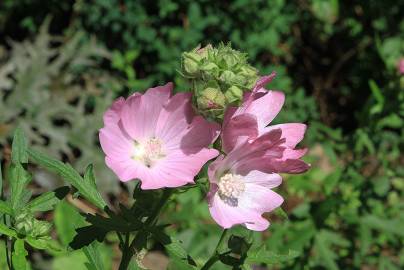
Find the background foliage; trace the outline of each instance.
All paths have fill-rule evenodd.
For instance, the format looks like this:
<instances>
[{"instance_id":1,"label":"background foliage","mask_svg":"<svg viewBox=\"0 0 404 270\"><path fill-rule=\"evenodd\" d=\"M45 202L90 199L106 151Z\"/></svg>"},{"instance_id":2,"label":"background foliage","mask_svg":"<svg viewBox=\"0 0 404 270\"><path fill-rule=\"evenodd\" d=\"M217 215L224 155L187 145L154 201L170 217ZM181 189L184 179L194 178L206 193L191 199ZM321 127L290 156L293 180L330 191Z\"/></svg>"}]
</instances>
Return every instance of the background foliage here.
<instances>
[{"instance_id":1,"label":"background foliage","mask_svg":"<svg viewBox=\"0 0 404 270\"><path fill-rule=\"evenodd\" d=\"M232 41L232 46L248 53L252 64L264 74L276 69L278 75L269 88L285 91L286 104L276 122L305 122L310 126L303 145L311 149L307 158L313 167L307 174L286 177L280 191L287 198L282 210L270 215L272 225L266 233L254 233L251 237L275 254L269 255L255 254L257 269L266 269L275 262L278 269L402 269L404 265L403 247L404 207L403 195L404 187L404 77L397 72L397 63L404 54L404 5L392 0L378 1L307 0L291 1L275 0L200 1L62 0L3 0L0 4L0 145L3 164L10 162L11 136L17 125L22 126L30 144L48 154L69 162L82 173L89 163L94 163L98 186L104 197L114 205L130 203L133 185L120 185L113 174L105 167L96 135L102 124L102 113L117 96L143 90L152 85L174 80L179 91L186 90L186 84L178 74L181 53L202 44ZM175 196L164 216L164 222L175 224L166 229L175 235L196 260L204 261L213 250L219 234L219 227L211 220L200 189L194 189ZM59 236L58 243L64 247L73 239L74 229L86 223L76 208L86 211L91 207L79 200L68 199L57 204L53 217L43 214L42 219L52 220ZM68 252L29 252L31 269L86 269L86 250ZM30 184L36 194L60 186L62 182L56 176L32 166L33 180ZM108 244L97 247L106 269L116 264L116 239L108 236ZM154 251L146 257L155 269L167 261L166 250L159 244L152 245ZM0 269L5 268L4 256L0 256ZM181 269L179 265L171 265L172 269ZM218 265L215 269L229 269Z\"/></svg>"}]
</instances>

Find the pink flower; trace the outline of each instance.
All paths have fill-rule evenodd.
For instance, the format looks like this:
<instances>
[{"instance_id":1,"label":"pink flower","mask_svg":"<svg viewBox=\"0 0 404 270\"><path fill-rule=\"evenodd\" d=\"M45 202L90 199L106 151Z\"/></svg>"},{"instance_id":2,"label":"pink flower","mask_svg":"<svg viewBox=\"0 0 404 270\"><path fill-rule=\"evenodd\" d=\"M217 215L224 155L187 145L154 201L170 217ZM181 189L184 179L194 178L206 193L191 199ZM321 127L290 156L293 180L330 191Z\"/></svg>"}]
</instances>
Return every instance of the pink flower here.
<instances>
[{"instance_id":1,"label":"pink flower","mask_svg":"<svg viewBox=\"0 0 404 270\"><path fill-rule=\"evenodd\" d=\"M281 158L284 148L282 145L285 139L281 139L281 129L272 130L253 140L245 140L234 148L225 156L221 155L210 165L208 171L210 183L210 191L208 195L209 207L211 215L216 222L224 228L229 228L237 224L241 224L252 230L263 231L269 226L269 222L261 216L265 212L269 212L278 207L282 204L283 198L271 189L280 185L282 181L281 176L274 172L277 168L277 158ZM247 119L250 116L245 115Z\"/></svg>"},{"instance_id":2,"label":"pink flower","mask_svg":"<svg viewBox=\"0 0 404 270\"><path fill-rule=\"evenodd\" d=\"M397 65L397 69L400 75L404 75L404 58L401 58L398 63Z\"/></svg>"},{"instance_id":3,"label":"pink flower","mask_svg":"<svg viewBox=\"0 0 404 270\"><path fill-rule=\"evenodd\" d=\"M278 91L267 90L262 87L269 82L275 77L275 72L261 78L251 92L247 92L244 96L244 100L242 106L238 107L230 107L225 113L222 131L222 143L224 151L228 152L237 145L237 143L246 138L253 139L271 130L280 129L282 132L282 138L286 140L282 144L285 148L281 160L285 161L284 167L287 173L300 173L307 170L310 166L299 159L307 152L307 149L295 149L295 146L303 139L306 129L306 125L301 123L288 123L268 126L280 111L284 103L285 97L283 93ZM240 120L240 115L245 114L251 115L250 121ZM236 127L244 124L244 128L238 128ZM287 167L288 162L290 170L286 169ZM250 125L256 125L255 129Z\"/></svg>"},{"instance_id":4,"label":"pink flower","mask_svg":"<svg viewBox=\"0 0 404 270\"><path fill-rule=\"evenodd\" d=\"M218 124L208 122L200 116L195 116L190 103L191 93L181 93L171 96L173 86L171 82L166 85L148 89L144 94L135 93L127 99L121 98L116 100L104 116L104 127L100 130L99 137L102 148L106 155L106 165L113 170L121 181L127 181L135 179L140 179L142 189L155 189L165 187L176 187L191 183L205 163L218 155L218 150L206 148L218 137L220 128Z\"/></svg>"},{"instance_id":5,"label":"pink flower","mask_svg":"<svg viewBox=\"0 0 404 270\"><path fill-rule=\"evenodd\" d=\"M284 102L284 96L282 92L264 90L263 85L272 80L275 74L271 74L260 79L253 90L245 95L243 104L240 108L231 107L226 111L222 130L222 146L226 156L222 155L209 166L209 178L211 186L208 196L210 213L216 222L224 228L229 228L237 224L242 224L249 229L260 231L264 230L269 226L269 222L262 217L263 213L271 211L281 205L283 201L282 197L271 190L281 184L282 180L278 173L300 173L306 171L310 166L300 159L306 152L306 149L295 149L295 147L303 138L306 128L305 124L295 123L267 126L279 112Z\"/></svg>"}]
</instances>

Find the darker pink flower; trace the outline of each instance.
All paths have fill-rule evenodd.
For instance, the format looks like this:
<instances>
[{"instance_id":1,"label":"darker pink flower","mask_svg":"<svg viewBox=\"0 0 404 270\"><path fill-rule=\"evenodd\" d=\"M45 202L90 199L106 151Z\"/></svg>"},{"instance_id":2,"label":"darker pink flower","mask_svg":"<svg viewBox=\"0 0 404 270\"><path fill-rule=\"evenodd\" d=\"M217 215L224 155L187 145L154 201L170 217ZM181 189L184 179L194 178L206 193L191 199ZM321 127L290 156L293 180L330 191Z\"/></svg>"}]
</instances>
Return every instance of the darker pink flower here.
<instances>
[{"instance_id":1,"label":"darker pink flower","mask_svg":"<svg viewBox=\"0 0 404 270\"><path fill-rule=\"evenodd\" d=\"M246 94L241 108L231 107L226 111L222 130L222 148L227 155L221 156L209 166L209 178L211 185L210 191L208 196L210 213L216 222L224 228L229 228L237 224L242 224L249 229L260 231L264 230L269 226L269 222L262 217L263 213L271 211L283 203L282 197L270 189L279 186L282 180L278 173L300 173L306 171L310 166L300 159L306 152L306 149L295 149L295 147L303 138L306 128L305 124L293 123L267 126L279 112L284 102L284 94L277 91L268 91L262 87L274 78L274 74L261 78L252 91Z\"/></svg>"},{"instance_id":2,"label":"darker pink flower","mask_svg":"<svg viewBox=\"0 0 404 270\"><path fill-rule=\"evenodd\" d=\"M217 138L219 131L219 125L207 121L200 116L195 116L190 102L191 98L191 93L181 93L171 96L172 82L165 85L149 89L143 94L136 93L127 99L119 98L104 115L104 125L99 134L101 146L106 155L106 165L112 169L121 181L127 181L135 179L140 179L142 189L155 189L165 187L176 187L191 183L205 163L218 155L218 150L207 148Z\"/></svg>"},{"instance_id":3,"label":"darker pink flower","mask_svg":"<svg viewBox=\"0 0 404 270\"><path fill-rule=\"evenodd\" d=\"M296 145L303 139L306 129L306 125L301 123L287 123L268 126L280 111L284 103L285 97L282 92L270 90L266 90L263 86L271 81L275 77L275 72L270 75L265 76L260 79L252 91L245 94L242 106L238 107L229 107L225 114L222 132L222 144L225 152L229 152L239 142L246 138L253 139L271 130L280 129L282 133L282 138L285 139L283 145L285 149L282 156L284 172L291 173L300 173L307 170L310 166L299 159L308 151L305 149L295 149ZM250 115L250 121L246 121L239 117L244 114ZM236 128L242 125L244 125L244 128Z\"/></svg>"},{"instance_id":4,"label":"darker pink flower","mask_svg":"<svg viewBox=\"0 0 404 270\"><path fill-rule=\"evenodd\" d=\"M398 61L397 68L398 72L400 75L404 75L404 58L402 58Z\"/></svg>"}]
</instances>

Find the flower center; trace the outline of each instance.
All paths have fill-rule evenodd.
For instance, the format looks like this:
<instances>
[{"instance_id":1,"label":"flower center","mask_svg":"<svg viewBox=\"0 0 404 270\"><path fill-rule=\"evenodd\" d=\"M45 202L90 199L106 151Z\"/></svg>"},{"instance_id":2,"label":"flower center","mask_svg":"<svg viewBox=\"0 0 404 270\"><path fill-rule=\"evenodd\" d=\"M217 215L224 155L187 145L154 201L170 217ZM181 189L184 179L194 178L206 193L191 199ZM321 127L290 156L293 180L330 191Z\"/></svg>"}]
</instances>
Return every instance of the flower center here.
<instances>
[{"instance_id":1,"label":"flower center","mask_svg":"<svg viewBox=\"0 0 404 270\"><path fill-rule=\"evenodd\" d=\"M218 194L221 199L227 204L231 206L236 207L238 204L238 199L242 194L245 190L245 184L243 181L243 177L240 175L228 173L221 177L218 184Z\"/></svg>"},{"instance_id":2,"label":"flower center","mask_svg":"<svg viewBox=\"0 0 404 270\"><path fill-rule=\"evenodd\" d=\"M142 162L145 166L150 168L152 166L160 159L165 157L165 153L163 151L163 145L162 141L156 138L151 138L143 142L134 141L135 146L134 149L134 154L132 155L132 159Z\"/></svg>"}]
</instances>

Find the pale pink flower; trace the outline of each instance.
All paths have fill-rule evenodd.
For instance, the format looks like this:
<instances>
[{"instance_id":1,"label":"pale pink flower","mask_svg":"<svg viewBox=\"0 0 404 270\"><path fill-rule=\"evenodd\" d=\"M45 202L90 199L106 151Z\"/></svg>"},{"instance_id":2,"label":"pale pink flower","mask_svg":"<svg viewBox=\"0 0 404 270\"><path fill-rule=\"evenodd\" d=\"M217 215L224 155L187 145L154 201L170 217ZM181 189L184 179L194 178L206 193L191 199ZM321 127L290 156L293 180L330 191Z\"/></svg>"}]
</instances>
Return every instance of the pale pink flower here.
<instances>
[{"instance_id":1,"label":"pale pink flower","mask_svg":"<svg viewBox=\"0 0 404 270\"><path fill-rule=\"evenodd\" d=\"M404 75L404 58L402 58L398 61L397 68L398 72L400 75Z\"/></svg>"},{"instance_id":2,"label":"pale pink flower","mask_svg":"<svg viewBox=\"0 0 404 270\"><path fill-rule=\"evenodd\" d=\"M148 89L144 94L135 93L127 99L118 98L104 116L104 127L100 130L99 137L102 148L106 155L105 161L108 167L112 169L121 181L127 181L135 179L140 179L142 189L154 189L166 187L176 187L195 182L194 178L206 162L218 155L218 150L207 148L217 138L220 128L218 124L209 122L193 113L190 93L181 93L171 96L173 86L171 82L166 85Z\"/></svg>"},{"instance_id":3,"label":"pale pink flower","mask_svg":"<svg viewBox=\"0 0 404 270\"><path fill-rule=\"evenodd\" d=\"M261 231L267 229L269 225L269 221L262 217L262 213L269 212L278 207L282 204L283 198L271 189L280 185L282 181L281 176L273 171L277 171L277 159L281 158L284 148L281 144L285 141L281 137L281 129L270 131L255 139L249 140L245 140L232 149L226 156L221 155L209 166L208 171L210 183L210 190L208 196L210 214L216 222L224 228L229 228L237 224L241 224L252 230Z\"/></svg>"},{"instance_id":4,"label":"pale pink flower","mask_svg":"<svg viewBox=\"0 0 404 270\"><path fill-rule=\"evenodd\" d=\"M262 217L263 213L271 211L281 205L283 201L282 197L271 190L281 184L282 180L278 173L300 173L306 171L310 166L300 159L306 152L306 149L295 149L295 147L303 138L306 128L305 124L295 123L275 125L267 127L279 112L284 102L284 94L277 91L268 91L262 87L276 75L272 74L259 80L253 90L245 95L243 104L240 108L232 107L226 111L222 130L222 144L223 150L227 155L218 157L209 167L209 178L211 185L210 191L208 195L209 207L210 212L215 221L224 228L229 228L237 224L241 224L252 230L263 231L269 226L269 222Z\"/></svg>"}]
</instances>

